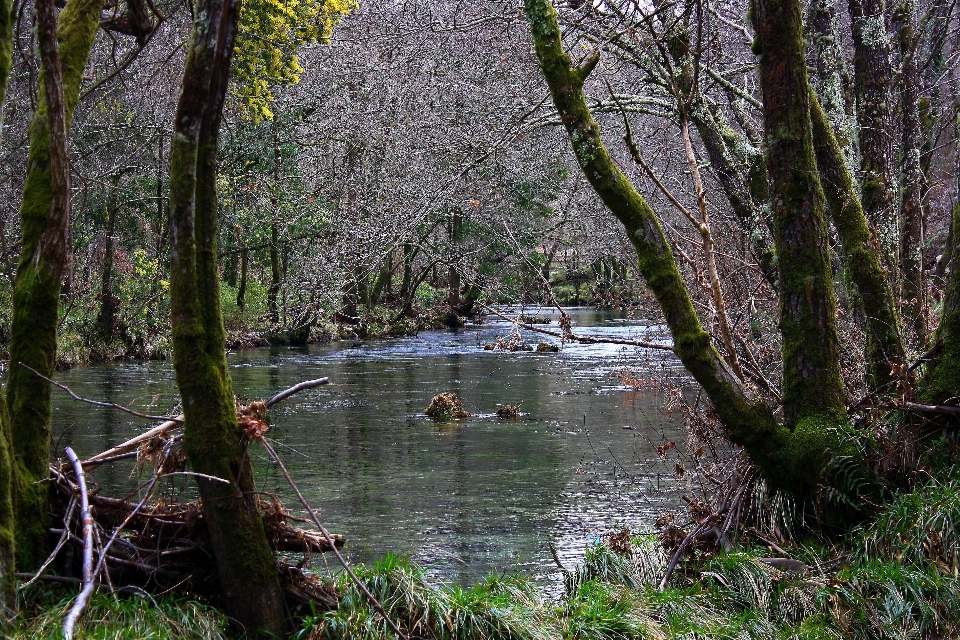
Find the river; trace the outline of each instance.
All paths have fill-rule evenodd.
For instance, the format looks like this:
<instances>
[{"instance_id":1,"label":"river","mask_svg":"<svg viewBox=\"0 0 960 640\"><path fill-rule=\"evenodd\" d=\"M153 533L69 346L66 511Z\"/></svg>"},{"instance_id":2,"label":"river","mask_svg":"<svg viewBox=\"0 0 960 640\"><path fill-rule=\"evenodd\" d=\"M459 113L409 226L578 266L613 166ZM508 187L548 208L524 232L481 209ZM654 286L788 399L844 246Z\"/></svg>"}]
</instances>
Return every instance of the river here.
<instances>
[{"instance_id":1,"label":"river","mask_svg":"<svg viewBox=\"0 0 960 640\"><path fill-rule=\"evenodd\" d=\"M350 558L362 561L386 552L409 553L435 579L469 583L492 571L522 570L554 583L560 575L548 551L551 543L568 567L581 560L584 547L604 532L620 528L648 529L664 509L675 505L679 484L672 476L673 462L660 459L655 447L684 437L681 424L658 411L654 392L624 386L616 373L625 369L684 379L684 370L670 353L613 345L566 344L559 353L485 351L483 345L513 332L509 323L494 319L459 331L433 331L402 339L242 351L228 355L235 392L244 400L265 398L302 380L329 376L332 384L296 395L271 411L273 427L268 434L307 498L320 512L327 529L345 535ZM171 411L178 401L170 362L138 362L79 367L58 374L57 379L81 395L161 415ZM69 443L84 457L106 449L151 426L124 413L78 403L54 389L54 434L59 453ZM618 313L571 309L577 333L646 340L662 338L662 328ZM423 414L433 395L448 390L460 394L471 417L454 423L437 423ZM292 512L303 515L277 469L256 448L252 449L259 486L281 496ZM112 496L133 491L137 483L131 466L112 465L95 470L91 476ZM167 488L168 495L192 496L192 482L181 476ZM499 403L521 406L517 420L503 420L494 415ZM556 339L523 331L525 342L560 342Z\"/></svg>"}]
</instances>

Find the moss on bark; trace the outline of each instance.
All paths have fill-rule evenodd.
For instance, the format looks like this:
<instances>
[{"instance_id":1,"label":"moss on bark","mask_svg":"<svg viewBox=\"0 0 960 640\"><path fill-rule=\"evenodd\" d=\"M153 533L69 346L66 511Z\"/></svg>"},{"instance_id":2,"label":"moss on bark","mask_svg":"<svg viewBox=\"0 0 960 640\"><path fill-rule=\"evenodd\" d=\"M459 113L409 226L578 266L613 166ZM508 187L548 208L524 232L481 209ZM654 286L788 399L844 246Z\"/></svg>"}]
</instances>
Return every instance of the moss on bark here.
<instances>
[{"instance_id":1,"label":"moss on bark","mask_svg":"<svg viewBox=\"0 0 960 640\"><path fill-rule=\"evenodd\" d=\"M283 631L284 607L275 562L264 530L243 433L239 427L225 355L225 341L220 300L216 242L217 222L216 157L219 127L236 30L239 1L205 0L201 7L188 56L171 145L170 207L171 217L171 312L175 373L185 413L185 449L193 467L201 473L228 480L229 484L199 478L198 484L213 547L226 610L250 635L262 631L277 635Z\"/></svg>"},{"instance_id":2,"label":"moss on bark","mask_svg":"<svg viewBox=\"0 0 960 640\"><path fill-rule=\"evenodd\" d=\"M930 404L941 404L952 398L960 397L960 271L957 267L960 263L960 242L953 242L950 264L954 266L949 275L943 301L941 319L933 339L935 355L927 365L920 382L918 396L922 402ZM960 202L954 206L952 213L952 232L955 238L960 231ZM954 417L950 419L955 426L958 420Z\"/></svg>"},{"instance_id":3,"label":"moss on bark","mask_svg":"<svg viewBox=\"0 0 960 640\"><path fill-rule=\"evenodd\" d=\"M52 375L55 362L59 296L62 276L69 257L69 220L58 220L53 198L70 194L56 194L53 185L51 146L46 94L41 82L40 100L30 128L30 146L21 212L22 250L13 289L13 314L11 326L10 365L7 391L11 422L13 451L17 468L15 492L18 548L18 558L26 569L43 560L47 535L47 484L38 484L48 476L50 437L50 386L17 363L25 363L46 376ZM57 34L62 82L63 109L67 130L78 99L83 72L98 27L102 3L95 0L74 0L60 13Z\"/></svg>"},{"instance_id":4,"label":"moss on bark","mask_svg":"<svg viewBox=\"0 0 960 640\"><path fill-rule=\"evenodd\" d=\"M811 119L819 174L832 220L843 248L844 266L849 280L853 282L858 293L858 302L862 305L866 322L868 351L868 369L872 389L878 389L892 381L891 364L903 365L907 360L899 329L899 322L892 289L880 263L879 244L865 216L851 176L832 128L812 89L810 93Z\"/></svg>"}]
</instances>

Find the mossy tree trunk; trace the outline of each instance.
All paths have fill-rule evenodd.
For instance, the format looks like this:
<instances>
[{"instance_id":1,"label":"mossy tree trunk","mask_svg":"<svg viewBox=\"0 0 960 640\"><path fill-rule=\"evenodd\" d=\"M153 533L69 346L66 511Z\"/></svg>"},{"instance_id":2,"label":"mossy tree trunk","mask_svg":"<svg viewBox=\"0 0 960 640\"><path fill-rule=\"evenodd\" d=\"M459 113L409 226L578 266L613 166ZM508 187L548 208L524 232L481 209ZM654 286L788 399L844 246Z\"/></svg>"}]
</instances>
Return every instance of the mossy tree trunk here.
<instances>
[{"instance_id":1,"label":"mossy tree trunk","mask_svg":"<svg viewBox=\"0 0 960 640\"><path fill-rule=\"evenodd\" d=\"M779 85L798 105L780 100L772 115L785 137L782 141L768 134L768 144L773 144L786 157L775 161L771 178L775 196L784 202L774 210L778 252L782 250L780 277L784 287L786 323L784 365L789 420L784 427L775 420L771 408L761 401L748 398L702 327L657 216L608 155L585 100L582 84L600 58L596 51L575 68L562 48L558 18L550 0L525 0L525 6L541 68L584 175L610 211L620 220L638 256L638 270L656 297L672 335L675 353L710 398L731 440L745 448L771 486L793 493L800 499L816 499L832 456L846 456L862 467L862 454L850 447L843 433L846 422L838 360L834 302L826 245L826 233L809 125L808 101L795 99L807 93L799 5L791 1L761 8L766 36L776 35L781 50L761 59L767 75L765 93ZM827 519L844 518L829 505L822 505ZM803 163L798 171L791 171L789 161Z\"/></svg>"},{"instance_id":2,"label":"mossy tree trunk","mask_svg":"<svg viewBox=\"0 0 960 640\"><path fill-rule=\"evenodd\" d=\"M12 450L12 436L5 398L0 389L0 632L6 630L16 610L15 572L16 568L16 552L15 537L16 521L14 504L15 468ZM14 19L10 0L0 0L0 131L2 131L3 111L12 64L13 34Z\"/></svg>"},{"instance_id":3,"label":"mossy tree trunk","mask_svg":"<svg viewBox=\"0 0 960 640\"><path fill-rule=\"evenodd\" d=\"M868 368L871 389L880 389L893 380L891 365L905 365L906 355L899 328L898 314L893 291L880 263L878 241L865 216L853 181L832 127L811 87L810 94L810 112L818 170L829 211L843 249L844 265L848 279L856 286L858 304L862 306L867 330Z\"/></svg>"},{"instance_id":4,"label":"mossy tree trunk","mask_svg":"<svg viewBox=\"0 0 960 640\"><path fill-rule=\"evenodd\" d=\"M829 256L827 229L810 122L810 100L800 0L754 0L752 5L762 93L767 157L780 281L780 328L783 344L783 383L782 398L785 423L791 429L790 460L799 482L806 484L808 492L817 491L821 483L830 486L834 479L821 477L830 460L845 458L844 468L856 467L856 473L872 490L864 454L846 432L849 424L844 401L844 389L840 369L835 300ZM840 508L825 515L827 520L857 518L856 510ZM849 499L851 490L862 492L862 487L839 486Z\"/></svg>"},{"instance_id":5,"label":"mossy tree trunk","mask_svg":"<svg viewBox=\"0 0 960 640\"><path fill-rule=\"evenodd\" d=\"M227 613L251 635L260 631L277 634L283 631L284 607L275 562L261 519L244 435L239 427L225 355L225 340L220 301L216 242L217 228L216 158L219 131L239 13L239 0L200 0L184 75L171 147L170 209L171 227L171 317L175 372L185 414L184 448L195 471L226 480L230 484L197 478Z\"/></svg>"},{"instance_id":6,"label":"mossy tree trunk","mask_svg":"<svg viewBox=\"0 0 960 640\"><path fill-rule=\"evenodd\" d=\"M947 277L947 282L944 294L940 323L933 337L933 355L926 367L920 382L918 395L921 401L930 404L942 404L953 398L960 397L960 269L956 269L960 261L960 243L953 242L949 259L951 270ZM960 202L953 206L951 228L953 237L957 238L960 231ZM958 419L954 415L950 420L956 425Z\"/></svg>"},{"instance_id":7,"label":"mossy tree trunk","mask_svg":"<svg viewBox=\"0 0 960 640\"><path fill-rule=\"evenodd\" d=\"M900 81L900 115L902 123L900 184L901 188L900 218L901 222L900 245L900 269L903 281L903 315L913 343L917 347L922 347L927 339L926 305L926 286L923 264L923 214L922 205L925 176L921 163L922 134L919 91L921 78L917 66L918 45L914 18L915 8L913 0L900 0L895 11L895 19L900 25L897 39L901 58Z\"/></svg>"},{"instance_id":8,"label":"mossy tree trunk","mask_svg":"<svg viewBox=\"0 0 960 640\"><path fill-rule=\"evenodd\" d=\"M900 230L898 218L895 175L894 130L892 115L893 95L893 71L890 59L891 45L887 32L885 0L849 0L849 9L853 30L854 60L854 81L860 137L862 204L867 217L877 234L883 258L894 290L899 292L899 248Z\"/></svg>"},{"instance_id":9,"label":"mossy tree trunk","mask_svg":"<svg viewBox=\"0 0 960 640\"><path fill-rule=\"evenodd\" d=\"M21 255L13 287L13 305L7 397L11 420L13 450L17 467L16 503L18 558L27 569L42 561L46 551L48 508L48 484L39 482L47 478L50 450L50 386L18 363L23 363L48 376L52 375L56 359L58 307L62 279L70 257L70 191L67 135L73 111L79 98L81 80L99 24L102 0L73 0L60 12L58 28L54 7L45 1L38 3L38 36L43 76L38 107L30 127L28 164L20 214L22 237ZM41 6L45 22L41 24Z\"/></svg>"}]
</instances>

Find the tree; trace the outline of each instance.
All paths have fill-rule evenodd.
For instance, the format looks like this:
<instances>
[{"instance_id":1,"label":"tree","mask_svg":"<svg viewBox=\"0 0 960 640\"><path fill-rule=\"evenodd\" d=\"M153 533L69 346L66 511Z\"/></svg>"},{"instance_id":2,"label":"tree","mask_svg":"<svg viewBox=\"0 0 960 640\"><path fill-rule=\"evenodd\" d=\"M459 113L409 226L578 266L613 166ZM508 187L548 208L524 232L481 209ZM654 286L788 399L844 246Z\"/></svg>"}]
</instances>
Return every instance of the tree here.
<instances>
[{"instance_id":1,"label":"tree","mask_svg":"<svg viewBox=\"0 0 960 640\"><path fill-rule=\"evenodd\" d=\"M47 483L51 439L50 428L50 389L48 384L20 364L26 364L47 377L52 374L56 357L58 310L61 281L70 257L71 192L67 133L79 97L81 80L99 24L102 4L96 0L78 0L68 4L57 19L45 3L38 4L38 17L42 73L39 103L30 128L30 147L21 213L22 249L13 288L13 317L11 329L10 362L7 390L16 472L16 506L18 555L25 569L41 562L46 552L48 509Z\"/></svg>"},{"instance_id":2,"label":"tree","mask_svg":"<svg viewBox=\"0 0 960 640\"><path fill-rule=\"evenodd\" d=\"M239 0L202 0L198 6L176 117L170 155L171 283L171 314L176 378L184 409L184 448L195 470L222 481L199 477L198 484L228 614L250 635L260 631L277 634L283 631L284 605L273 555L265 534L246 448L247 442L236 418L236 408L224 351L225 340L220 300L217 254L217 153L219 132L239 17Z\"/></svg>"},{"instance_id":3,"label":"tree","mask_svg":"<svg viewBox=\"0 0 960 640\"><path fill-rule=\"evenodd\" d=\"M608 208L620 220L637 253L639 269L658 302L673 337L676 354L707 394L732 440L745 448L770 484L804 499L816 499L832 461L843 457L862 473L865 455L849 435L838 359L833 294L827 251L822 202L809 127L809 104L799 4L791 1L755 5L764 97L775 96L765 108L768 145L773 145L781 156L770 169L774 205L774 236L777 245L783 333L784 423L780 424L763 400L751 398L722 360L698 318L657 216L609 156L584 98L583 83L601 59L596 49L575 67L563 49L557 15L550 0L526 0L526 10L541 69L584 175ZM835 522L852 513L823 504L826 518Z\"/></svg>"}]
</instances>

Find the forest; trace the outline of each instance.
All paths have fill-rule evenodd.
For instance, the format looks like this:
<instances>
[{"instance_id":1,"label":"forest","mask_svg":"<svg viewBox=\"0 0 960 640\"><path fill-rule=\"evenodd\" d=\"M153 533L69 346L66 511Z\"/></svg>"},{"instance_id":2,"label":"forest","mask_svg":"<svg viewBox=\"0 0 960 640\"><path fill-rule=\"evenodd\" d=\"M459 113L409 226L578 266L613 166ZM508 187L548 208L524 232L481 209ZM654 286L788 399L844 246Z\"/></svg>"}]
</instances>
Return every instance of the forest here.
<instances>
[{"instance_id":1,"label":"forest","mask_svg":"<svg viewBox=\"0 0 960 640\"><path fill-rule=\"evenodd\" d=\"M0 358L0 629L5 637L624 640L646 638L960 638L960 255L960 6L947 0L0 0Z\"/></svg>"}]
</instances>

